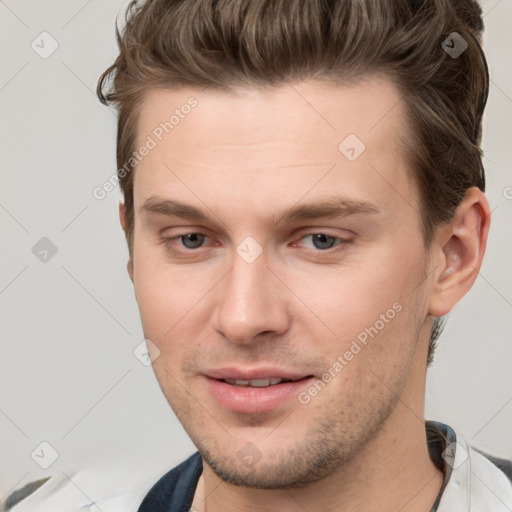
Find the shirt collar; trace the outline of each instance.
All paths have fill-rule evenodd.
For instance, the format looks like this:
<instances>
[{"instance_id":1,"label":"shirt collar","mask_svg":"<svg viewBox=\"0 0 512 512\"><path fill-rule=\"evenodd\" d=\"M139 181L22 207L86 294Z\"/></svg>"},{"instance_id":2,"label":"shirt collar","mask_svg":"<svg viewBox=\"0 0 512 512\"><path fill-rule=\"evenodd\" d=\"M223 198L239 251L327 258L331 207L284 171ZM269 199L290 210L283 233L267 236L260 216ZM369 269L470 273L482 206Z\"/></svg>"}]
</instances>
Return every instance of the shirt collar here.
<instances>
[{"instance_id":1,"label":"shirt collar","mask_svg":"<svg viewBox=\"0 0 512 512\"><path fill-rule=\"evenodd\" d=\"M483 455L475 450L461 437L456 435L450 427L441 423L428 421L426 425L427 438L430 456L435 465L444 472L444 482L430 512L510 512L512 508L512 486L504 473Z\"/></svg>"}]
</instances>

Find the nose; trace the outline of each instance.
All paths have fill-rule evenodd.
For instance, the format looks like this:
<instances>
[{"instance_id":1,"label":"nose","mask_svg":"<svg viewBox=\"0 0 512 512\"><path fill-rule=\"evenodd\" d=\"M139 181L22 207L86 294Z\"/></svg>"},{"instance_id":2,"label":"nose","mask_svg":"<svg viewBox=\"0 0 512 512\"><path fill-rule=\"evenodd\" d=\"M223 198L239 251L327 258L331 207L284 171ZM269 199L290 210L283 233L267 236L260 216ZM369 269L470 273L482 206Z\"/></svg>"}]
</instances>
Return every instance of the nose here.
<instances>
[{"instance_id":1,"label":"nose","mask_svg":"<svg viewBox=\"0 0 512 512\"><path fill-rule=\"evenodd\" d=\"M278 280L268 267L268 263L265 252L250 264L236 253L233 258L233 266L223 281L219 290L220 295L213 317L214 328L232 343L247 345L254 343L264 337L265 339L284 333L289 328L290 318L286 295Z\"/></svg>"}]
</instances>

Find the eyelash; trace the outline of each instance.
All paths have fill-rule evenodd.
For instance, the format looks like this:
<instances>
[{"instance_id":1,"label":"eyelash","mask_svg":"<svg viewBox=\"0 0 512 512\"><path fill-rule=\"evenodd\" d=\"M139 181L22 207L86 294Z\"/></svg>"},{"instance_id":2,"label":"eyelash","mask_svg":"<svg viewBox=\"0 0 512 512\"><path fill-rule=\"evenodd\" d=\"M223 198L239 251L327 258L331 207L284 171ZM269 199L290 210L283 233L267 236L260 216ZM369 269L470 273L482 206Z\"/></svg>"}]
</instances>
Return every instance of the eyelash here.
<instances>
[{"instance_id":1,"label":"eyelash","mask_svg":"<svg viewBox=\"0 0 512 512\"><path fill-rule=\"evenodd\" d=\"M312 232L301 236L300 240L317 235L324 235L335 240L335 246L326 249L310 248L306 248L307 252L322 253L331 253L346 249L348 246L353 245L354 241L353 240L330 234L325 232L320 231L318 232ZM162 237L162 241L167 249L174 251L176 251L176 249L173 244L174 242L179 240L188 235L199 235L209 239L210 237L204 233L198 232L189 232L180 234L170 238ZM186 253L193 253L205 247L203 246L196 248L187 248L182 245L177 251Z\"/></svg>"}]
</instances>

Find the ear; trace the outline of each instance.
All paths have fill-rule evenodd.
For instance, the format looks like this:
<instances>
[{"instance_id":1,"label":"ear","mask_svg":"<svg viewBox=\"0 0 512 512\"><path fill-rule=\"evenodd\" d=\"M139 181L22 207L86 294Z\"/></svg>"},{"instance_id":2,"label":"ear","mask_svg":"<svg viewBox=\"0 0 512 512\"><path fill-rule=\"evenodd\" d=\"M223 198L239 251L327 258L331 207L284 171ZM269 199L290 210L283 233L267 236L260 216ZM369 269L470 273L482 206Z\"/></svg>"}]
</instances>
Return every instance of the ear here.
<instances>
[{"instance_id":1,"label":"ear","mask_svg":"<svg viewBox=\"0 0 512 512\"><path fill-rule=\"evenodd\" d=\"M124 204L120 202L119 205L119 218L121 226L124 232L126 233L126 216L125 211ZM133 260L131 256L131 254L127 263L127 270L132 283L134 282L133 267Z\"/></svg>"},{"instance_id":2,"label":"ear","mask_svg":"<svg viewBox=\"0 0 512 512\"><path fill-rule=\"evenodd\" d=\"M432 256L437 264L435 271L435 278L430 299L429 314L435 317L445 316L469 290L475 281L482 263L486 245L490 222L490 212L487 200L483 192L475 187L468 190L448 225L443 225L439 230L432 244Z\"/></svg>"}]
</instances>

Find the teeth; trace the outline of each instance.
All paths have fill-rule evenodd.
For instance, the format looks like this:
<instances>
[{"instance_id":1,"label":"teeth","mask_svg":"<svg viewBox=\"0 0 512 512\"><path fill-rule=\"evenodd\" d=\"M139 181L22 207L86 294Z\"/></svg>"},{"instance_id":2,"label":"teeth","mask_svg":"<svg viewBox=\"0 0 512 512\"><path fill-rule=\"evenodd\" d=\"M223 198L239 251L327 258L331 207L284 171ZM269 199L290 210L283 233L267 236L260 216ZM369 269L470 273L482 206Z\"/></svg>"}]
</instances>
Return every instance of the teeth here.
<instances>
[{"instance_id":1,"label":"teeth","mask_svg":"<svg viewBox=\"0 0 512 512\"><path fill-rule=\"evenodd\" d=\"M249 387L247 386L256 387L266 387L277 384L287 380L280 378L268 378L266 379L243 380L239 379L225 379L225 382L229 384L244 387Z\"/></svg>"}]
</instances>

